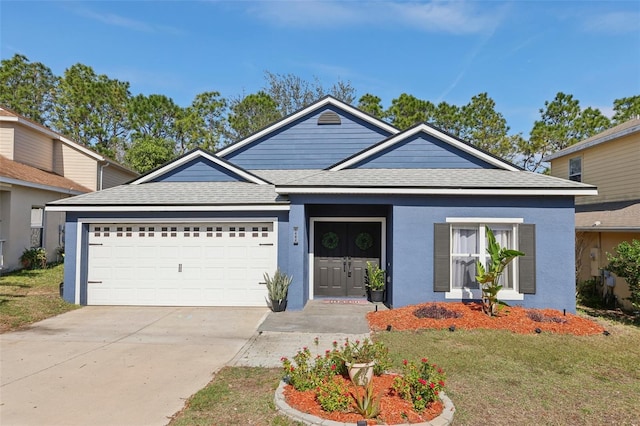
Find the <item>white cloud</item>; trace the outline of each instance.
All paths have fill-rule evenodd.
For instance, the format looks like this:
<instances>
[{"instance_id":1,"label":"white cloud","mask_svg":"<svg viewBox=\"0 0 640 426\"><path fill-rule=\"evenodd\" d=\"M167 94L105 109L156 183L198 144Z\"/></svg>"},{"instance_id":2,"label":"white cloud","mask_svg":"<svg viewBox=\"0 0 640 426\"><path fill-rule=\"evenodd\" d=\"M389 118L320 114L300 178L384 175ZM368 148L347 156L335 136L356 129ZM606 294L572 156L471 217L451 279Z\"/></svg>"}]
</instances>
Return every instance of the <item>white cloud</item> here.
<instances>
[{"instance_id":1,"label":"white cloud","mask_svg":"<svg viewBox=\"0 0 640 426\"><path fill-rule=\"evenodd\" d=\"M584 29L589 32L592 32L608 34L618 34L633 33L637 34L640 30L640 11L617 11L613 12L603 13L587 18L584 23Z\"/></svg>"},{"instance_id":2,"label":"white cloud","mask_svg":"<svg viewBox=\"0 0 640 426\"><path fill-rule=\"evenodd\" d=\"M176 35L182 34L182 31L176 28L168 26L157 25L112 13L104 13L95 11L85 7L78 7L74 5L71 10L78 15L90 19L100 22L107 25L123 28L139 32L154 33L168 33Z\"/></svg>"},{"instance_id":3,"label":"white cloud","mask_svg":"<svg viewBox=\"0 0 640 426\"><path fill-rule=\"evenodd\" d=\"M462 34L468 34L492 31L501 22L503 15L503 5L489 10L484 2L481 12L474 3L462 1L448 2L435 1L431 2L376 2L368 1L359 2L321 1L309 0L307 1L267 1L254 3L248 10L250 14L276 25L300 28L330 28L369 25L378 25L404 28L408 27L427 32Z\"/></svg>"}]
</instances>

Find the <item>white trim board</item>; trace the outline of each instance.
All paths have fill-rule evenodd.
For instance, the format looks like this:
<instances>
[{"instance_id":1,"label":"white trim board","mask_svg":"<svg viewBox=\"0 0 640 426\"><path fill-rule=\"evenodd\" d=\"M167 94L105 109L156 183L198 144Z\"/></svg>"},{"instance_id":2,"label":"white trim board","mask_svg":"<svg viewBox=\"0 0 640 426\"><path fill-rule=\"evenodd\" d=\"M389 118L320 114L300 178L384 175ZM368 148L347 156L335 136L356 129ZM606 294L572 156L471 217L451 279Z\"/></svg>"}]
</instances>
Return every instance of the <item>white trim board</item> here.
<instances>
[{"instance_id":1,"label":"white trim board","mask_svg":"<svg viewBox=\"0 0 640 426\"><path fill-rule=\"evenodd\" d=\"M78 195L85 194L85 192L56 186L48 185L25 181L17 179L5 177L0 176L0 183L5 183L5 184L21 186L31 188L72 195Z\"/></svg>"},{"instance_id":2,"label":"white trim board","mask_svg":"<svg viewBox=\"0 0 640 426\"><path fill-rule=\"evenodd\" d=\"M472 223L476 224L480 223L519 224L524 223L524 218L515 218L485 217L446 217L446 223Z\"/></svg>"},{"instance_id":3,"label":"white trim board","mask_svg":"<svg viewBox=\"0 0 640 426\"><path fill-rule=\"evenodd\" d=\"M408 188L386 187L289 187L276 186L275 191L279 194L369 194L390 195L394 194L409 195L549 195L564 196L587 195L598 195L597 189L587 188L561 188L555 189L551 188L543 189L521 188L522 189L492 188Z\"/></svg>"},{"instance_id":4,"label":"white trim board","mask_svg":"<svg viewBox=\"0 0 640 426\"><path fill-rule=\"evenodd\" d=\"M188 206L178 205L174 206L170 205L154 205L150 206L140 205L133 206L129 205L95 206L67 206L49 205L44 208L49 211L53 211L90 212L159 212L178 211L182 212L187 211L231 211L235 212L254 211L290 211L290 205L212 205L198 205Z\"/></svg>"},{"instance_id":5,"label":"white trim board","mask_svg":"<svg viewBox=\"0 0 640 426\"><path fill-rule=\"evenodd\" d=\"M314 300L314 266L315 222L362 222L381 223L381 257L380 262L384 270L387 270L386 257L386 245L387 241L386 234L386 217L309 217L309 236L308 259L308 266L309 300Z\"/></svg>"},{"instance_id":6,"label":"white trim board","mask_svg":"<svg viewBox=\"0 0 640 426\"><path fill-rule=\"evenodd\" d=\"M234 218L230 217L216 218L204 218L200 217L188 218L156 218L134 218L130 217L126 218L90 218L85 217L77 219L80 221L92 224L109 224L128 223L132 224L143 223L157 224L158 223L228 223L261 222L277 222L277 217L258 217Z\"/></svg>"}]
</instances>

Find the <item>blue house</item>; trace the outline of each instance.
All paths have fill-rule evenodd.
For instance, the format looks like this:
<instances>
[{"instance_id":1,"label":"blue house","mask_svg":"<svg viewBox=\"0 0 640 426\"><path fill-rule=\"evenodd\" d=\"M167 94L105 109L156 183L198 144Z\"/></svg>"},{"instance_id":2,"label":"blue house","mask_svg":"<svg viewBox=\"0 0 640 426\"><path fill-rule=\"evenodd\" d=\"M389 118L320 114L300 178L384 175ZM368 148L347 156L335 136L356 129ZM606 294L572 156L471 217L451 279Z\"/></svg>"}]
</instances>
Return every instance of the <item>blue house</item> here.
<instances>
[{"instance_id":1,"label":"blue house","mask_svg":"<svg viewBox=\"0 0 640 426\"><path fill-rule=\"evenodd\" d=\"M65 300L84 305L266 306L263 273L273 274L277 267L294 278L288 295L288 309L301 309L312 298L364 298L364 273L367 261L378 263L387 273L385 303L392 308L428 301L454 301L479 299L481 293L475 280L475 261L486 259L485 225L490 227L502 245L518 249L527 254L511 264L503 278L502 301L527 307L564 309L575 313L574 278L574 196L596 194L595 186L528 172L429 125L420 123L405 132L329 96L214 154L197 149L125 185L50 203L46 209L66 212Z\"/></svg>"}]
</instances>

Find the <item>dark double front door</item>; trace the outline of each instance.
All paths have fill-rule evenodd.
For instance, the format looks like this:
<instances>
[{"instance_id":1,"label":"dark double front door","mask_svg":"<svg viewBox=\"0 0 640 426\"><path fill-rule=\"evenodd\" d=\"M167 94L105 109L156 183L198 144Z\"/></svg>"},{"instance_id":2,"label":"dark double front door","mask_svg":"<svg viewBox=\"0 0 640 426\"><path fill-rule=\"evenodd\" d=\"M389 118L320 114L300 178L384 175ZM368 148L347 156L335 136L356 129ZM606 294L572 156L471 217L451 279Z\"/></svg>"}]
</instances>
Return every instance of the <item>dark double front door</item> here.
<instances>
[{"instance_id":1,"label":"dark double front door","mask_svg":"<svg viewBox=\"0 0 640 426\"><path fill-rule=\"evenodd\" d=\"M366 266L368 261L379 265L381 256L381 224L377 222L319 222L315 222L314 243L314 296L345 297L362 297L366 295L365 282Z\"/></svg>"}]
</instances>

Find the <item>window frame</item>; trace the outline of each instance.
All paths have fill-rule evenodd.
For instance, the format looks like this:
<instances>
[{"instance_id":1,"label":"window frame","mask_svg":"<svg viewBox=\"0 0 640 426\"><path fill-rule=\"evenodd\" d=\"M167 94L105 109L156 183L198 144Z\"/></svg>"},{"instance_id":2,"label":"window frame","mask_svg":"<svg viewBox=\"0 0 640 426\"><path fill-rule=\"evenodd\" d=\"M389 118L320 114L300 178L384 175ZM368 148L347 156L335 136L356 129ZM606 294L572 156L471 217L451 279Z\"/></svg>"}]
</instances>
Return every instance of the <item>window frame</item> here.
<instances>
[{"instance_id":1,"label":"window frame","mask_svg":"<svg viewBox=\"0 0 640 426\"><path fill-rule=\"evenodd\" d=\"M45 210L43 206L31 206L30 213L30 244L31 248L40 248L44 247L44 234L45 214ZM34 229L39 229L39 245L33 245L33 233ZM33 217L34 219L34 211L39 211L39 224L37 223L34 224Z\"/></svg>"},{"instance_id":2,"label":"window frame","mask_svg":"<svg viewBox=\"0 0 640 426\"><path fill-rule=\"evenodd\" d=\"M578 157L574 157L569 159L568 175L568 179L572 181L578 182L582 182L583 167L582 166L582 158L583 157L579 156ZM572 167L576 162L579 166L579 172L573 172Z\"/></svg>"},{"instance_id":3,"label":"window frame","mask_svg":"<svg viewBox=\"0 0 640 426\"><path fill-rule=\"evenodd\" d=\"M454 228L464 226L478 228L478 253L468 253L469 257L473 257L484 258L485 264L488 257L486 250L486 233L485 226L498 225L511 228L510 244L513 248L518 249L519 243L518 229L520 224L524 223L523 218L484 218L474 217L465 218L454 217L450 218L446 218L446 222L449 226L449 290L445 292L445 299L481 299L482 293L480 286L476 289L472 288L453 288L453 271L454 267L453 262L454 256L460 257L461 253L453 253L453 245ZM512 289L502 289L498 294L498 298L502 300L524 300L524 293L520 292L519 287L519 260L517 257L509 266L510 281L514 284Z\"/></svg>"}]
</instances>

